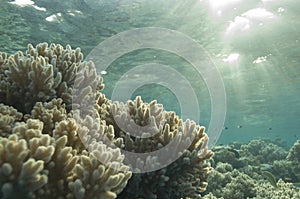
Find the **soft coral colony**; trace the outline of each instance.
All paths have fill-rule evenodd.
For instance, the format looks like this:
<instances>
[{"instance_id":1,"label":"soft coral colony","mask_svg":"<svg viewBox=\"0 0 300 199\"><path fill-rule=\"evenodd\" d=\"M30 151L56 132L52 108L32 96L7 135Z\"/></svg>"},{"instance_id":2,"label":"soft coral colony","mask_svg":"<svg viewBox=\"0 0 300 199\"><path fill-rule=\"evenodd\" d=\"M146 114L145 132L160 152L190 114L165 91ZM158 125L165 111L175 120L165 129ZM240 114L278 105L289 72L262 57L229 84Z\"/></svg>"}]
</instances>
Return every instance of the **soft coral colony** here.
<instances>
[{"instance_id":1,"label":"soft coral colony","mask_svg":"<svg viewBox=\"0 0 300 199\"><path fill-rule=\"evenodd\" d=\"M0 54L0 186L0 198L74 198L78 199L89 198L109 199L116 198L180 198L184 197L201 198L201 192L205 191L207 185L206 181L211 168L207 161L213 154L207 147L208 138L203 127L189 120L183 121L173 112L164 111L162 105L155 101L146 103L139 97L126 103L113 102L105 97L101 92L103 88L102 78L97 75L94 63L84 61L80 48L73 49L68 45L64 47L58 44L41 43L35 46L29 44L26 53L19 52L8 57L5 52ZM129 166L124 163L124 157L120 149L135 152L149 152L157 150L169 144L177 134L182 134L183 143L189 146L176 161L166 167L156 171L145 173L133 174ZM127 132L118 127L117 122L125 122L132 119L137 125L143 125L153 121L156 127L156 135L148 139L134 138L128 132L134 127L126 125ZM71 110L77 102L71 99L76 91L81 100L93 96L93 103L88 105L94 115ZM88 71L78 79L84 83L84 89L78 91L74 86L81 67ZM111 147L100 140L105 137L118 147ZM193 135L194 141L189 139L183 132L188 132ZM127 119L123 117L124 110L130 113ZM95 89L96 95L91 95ZM152 163L159 164L158 160Z\"/></svg>"}]
</instances>

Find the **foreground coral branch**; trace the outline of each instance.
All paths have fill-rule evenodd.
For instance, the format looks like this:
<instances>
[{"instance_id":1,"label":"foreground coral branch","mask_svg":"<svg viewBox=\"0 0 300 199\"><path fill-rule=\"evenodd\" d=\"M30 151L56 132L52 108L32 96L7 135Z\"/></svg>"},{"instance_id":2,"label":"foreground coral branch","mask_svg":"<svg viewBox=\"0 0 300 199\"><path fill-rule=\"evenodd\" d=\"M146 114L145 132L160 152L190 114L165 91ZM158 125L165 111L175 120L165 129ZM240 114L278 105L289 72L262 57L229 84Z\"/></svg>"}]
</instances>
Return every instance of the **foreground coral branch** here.
<instances>
[{"instance_id":1,"label":"foreground coral branch","mask_svg":"<svg viewBox=\"0 0 300 199\"><path fill-rule=\"evenodd\" d=\"M0 198L47 198L92 199L137 198L177 198L184 197L201 198L201 193L207 188L207 178L212 168L208 162L213 154L207 147L208 138L204 128L189 120L183 121L173 112L164 111L163 106L155 101L145 104L140 97L126 103L114 102L108 99L100 92L103 88L102 78L98 76L93 62L84 62L80 48L73 49L68 45L64 47L58 44L41 43L36 46L29 44L26 53L19 52L8 57L5 53L0 53ZM145 161L137 158L129 159L124 155L124 151L139 153L149 153L167 147L170 143L173 148L166 150L162 158L156 155L148 156ZM136 174L132 175L132 165L148 165L151 172Z\"/></svg>"}]
</instances>

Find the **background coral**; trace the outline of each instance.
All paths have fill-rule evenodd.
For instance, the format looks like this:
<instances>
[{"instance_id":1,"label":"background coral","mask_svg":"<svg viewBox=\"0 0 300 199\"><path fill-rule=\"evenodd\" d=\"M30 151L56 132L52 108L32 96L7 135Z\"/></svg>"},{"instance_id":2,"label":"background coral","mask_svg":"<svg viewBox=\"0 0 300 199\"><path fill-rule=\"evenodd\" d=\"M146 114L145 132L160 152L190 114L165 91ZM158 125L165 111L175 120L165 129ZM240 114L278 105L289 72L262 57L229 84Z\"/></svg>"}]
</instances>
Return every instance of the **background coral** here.
<instances>
[{"instance_id":1,"label":"background coral","mask_svg":"<svg viewBox=\"0 0 300 199\"><path fill-rule=\"evenodd\" d=\"M253 198L256 194L256 189L255 191L256 184L256 180L252 178L246 174L235 169L229 164L227 163L223 163L219 162L216 167L208 177L208 181L209 185L208 188L206 192L209 193L213 194L214 196L219 198L223 197L225 199L232 199L249 198Z\"/></svg>"},{"instance_id":2,"label":"background coral","mask_svg":"<svg viewBox=\"0 0 300 199\"><path fill-rule=\"evenodd\" d=\"M299 181L298 177L299 169L297 158L292 158L296 153L299 142L296 142L292 148L288 152L283 148L266 140L255 139L247 143L233 143L228 146L216 146L212 149L215 153L212 163L215 168L208 177L208 186L204 198L222 198L226 199L241 198L253 198L257 199L268 198L298 198L298 189L296 185ZM267 170L269 174L274 177L275 183L271 182L263 173ZM277 183L277 189L273 186Z\"/></svg>"},{"instance_id":3,"label":"background coral","mask_svg":"<svg viewBox=\"0 0 300 199\"><path fill-rule=\"evenodd\" d=\"M271 170L274 173L277 178L281 178L289 182L291 182L298 183L300 180L300 157L299 159L300 151L300 142L298 139L290 149L285 159L281 160L275 161Z\"/></svg>"},{"instance_id":4,"label":"background coral","mask_svg":"<svg viewBox=\"0 0 300 199\"><path fill-rule=\"evenodd\" d=\"M269 184L264 184L261 186L257 187L257 194L256 198L259 199L292 199L300 198L300 189L292 184L291 183L287 183L280 179L277 183L277 187L276 189L272 186Z\"/></svg>"},{"instance_id":5,"label":"background coral","mask_svg":"<svg viewBox=\"0 0 300 199\"><path fill-rule=\"evenodd\" d=\"M242 145L240 151L240 152L242 156L247 157L249 164L272 164L275 160L279 160L284 158L288 155L287 154L286 150L279 146L269 142L259 139L256 139L252 140L247 144Z\"/></svg>"},{"instance_id":6,"label":"background coral","mask_svg":"<svg viewBox=\"0 0 300 199\"><path fill-rule=\"evenodd\" d=\"M294 144L289 151L288 155L287 156L287 160L292 161L300 162L300 140L296 140L298 141L294 143Z\"/></svg>"}]
</instances>

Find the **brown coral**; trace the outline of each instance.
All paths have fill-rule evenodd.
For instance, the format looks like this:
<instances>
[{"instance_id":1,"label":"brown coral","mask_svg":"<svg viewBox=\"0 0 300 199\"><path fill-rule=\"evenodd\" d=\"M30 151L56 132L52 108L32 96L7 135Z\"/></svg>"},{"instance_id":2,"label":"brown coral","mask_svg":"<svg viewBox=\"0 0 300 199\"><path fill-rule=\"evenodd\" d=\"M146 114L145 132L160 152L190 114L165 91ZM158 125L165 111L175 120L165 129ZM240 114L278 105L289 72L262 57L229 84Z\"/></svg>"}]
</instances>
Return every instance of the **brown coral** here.
<instances>
[{"instance_id":1,"label":"brown coral","mask_svg":"<svg viewBox=\"0 0 300 199\"><path fill-rule=\"evenodd\" d=\"M68 44L65 49L60 45L52 44L48 47L48 43L41 43L34 48L30 43L25 55L20 51L6 59L6 55L2 54L0 59L1 67L0 94L0 101L8 105L12 105L20 111L25 113L29 113L36 102L47 102L54 98L62 98L68 111L70 111L72 102L73 88L79 67L85 67L86 62L82 62L83 56L78 47L75 51ZM103 87L102 81L98 81L99 85L97 87L100 91Z\"/></svg>"},{"instance_id":2,"label":"brown coral","mask_svg":"<svg viewBox=\"0 0 300 199\"><path fill-rule=\"evenodd\" d=\"M288 156L287 154L287 159L290 161L294 161L299 163L300 161L300 140L297 140L289 151Z\"/></svg>"},{"instance_id":3,"label":"brown coral","mask_svg":"<svg viewBox=\"0 0 300 199\"><path fill-rule=\"evenodd\" d=\"M5 54L1 54L0 65L1 63L0 101L6 104L0 104L1 123L0 152L0 198L95 198L114 198L122 191L131 175L129 168L122 163L124 157L117 148L113 149L99 142L99 136L106 136L113 140L114 135L111 127L105 126L105 122L100 120L99 117L80 118L79 122L75 122L76 113L84 113L76 109L71 112L72 102L72 95L79 98L73 102L74 107L88 107L86 112L96 110L95 91L103 88L102 79L96 73L92 62L82 62L83 57L79 48L73 51L69 45L65 49L60 45L42 43L35 47L29 45L26 54L19 52L7 59ZM85 133L94 135L88 144L89 151L87 151L79 136ZM102 162L97 160L109 155L111 162ZM117 139L119 143L120 146L122 141ZM87 98L89 103L85 104ZM94 180L91 185L90 180ZM16 108L23 113L18 112ZM12 107L5 106L12 105Z\"/></svg>"},{"instance_id":4,"label":"brown coral","mask_svg":"<svg viewBox=\"0 0 300 199\"><path fill-rule=\"evenodd\" d=\"M67 119L67 111L62 99L60 98L55 98L50 101L51 102L47 102L41 103L43 102L37 102L34 106L29 117L34 119L38 119L44 123L43 133L51 135L56 123Z\"/></svg>"},{"instance_id":5,"label":"brown coral","mask_svg":"<svg viewBox=\"0 0 300 199\"><path fill-rule=\"evenodd\" d=\"M154 151L162 149L164 153L159 156L149 154L145 159L141 159L136 156L130 157L126 157L125 162L130 165L137 174L134 175L119 198L130 198L134 197L153 198L175 198L186 197L201 198L200 193L204 191L207 185L206 180L211 168L207 161L214 154L207 148L208 137L204 131L204 127L197 125L192 121L188 120L184 122L176 116L174 112L168 112L164 111L162 105L154 101L148 104L143 102L139 96L133 101L129 101L125 104L121 103L114 103L109 106L105 105L105 113L110 112L109 122L113 121L115 134L124 139L124 144L122 148L127 151L138 153L150 153ZM138 173L143 172L142 168L147 169L147 173ZM100 113L104 111L100 108Z\"/></svg>"},{"instance_id":6,"label":"brown coral","mask_svg":"<svg viewBox=\"0 0 300 199\"><path fill-rule=\"evenodd\" d=\"M0 136L3 137L7 137L11 134L12 128L15 122L21 121L23 114L19 112L15 109L13 107L7 106L1 103L0 106Z\"/></svg>"},{"instance_id":7,"label":"brown coral","mask_svg":"<svg viewBox=\"0 0 300 199\"><path fill-rule=\"evenodd\" d=\"M94 145L90 145L89 152L75 150L72 146L68 146L68 143L72 143L68 139L69 134L62 135L55 139L55 138L43 133L43 123L38 120L29 119L26 123L22 122L17 124L13 129L12 134L7 138L0 138L0 185L3 198L17 198L23 196L30 198L104 198L110 196L109 198L115 198L118 193L124 188L131 175L129 168L122 163L123 157L118 149L112 149L100 143L94 143ZM107 159L105 163L98 160L106 155L105 154L109 155L110 159ZM80 189L84 190L84 193L77 193ZM78 139L78 135L72 135ZM78 189L79 183L82 187ZM60 126L57 130L62 129Z\"/></svg>"},{"instance_id":8,"label":"brown coral","mask_svg":"<svg viewBox=\"0 0 300 199\"><path fill-rule=\"evenodd\" d=\"M29 198L116 198L119 193L121 198L135 197L156 198L175 198L186 197L201 198L200 193L206 189L207 184L206 180L211 168L207 161L213 154L207 147L208 138L203 127L190 120L183 121L173 112L167 112L163 110L163 106L155 101L145 104L140 97L126 103L112 102L99 92L103 87L102 78L97 75L93 62L84 62L79 48L73 50L68 44L65 48L60 45L42 43L34 47L28 44L28 49L25 54L19 52L7 58L5 53L0 56L0 102L4 103L1 114L8 118L1 123L3 130L0 139L0 179L1 195L5 198L19 197L19 193ZM155 154L148 156L144 159L124 156L121 152L148 153L162 150L163 156ZM132 175L129 166L136 172L143 172L142 168L146 168L148 172L135 174L128 185L127 182ZM18 110L10 108L5 105L10 105Z\"/></svg>"}]
</instances>

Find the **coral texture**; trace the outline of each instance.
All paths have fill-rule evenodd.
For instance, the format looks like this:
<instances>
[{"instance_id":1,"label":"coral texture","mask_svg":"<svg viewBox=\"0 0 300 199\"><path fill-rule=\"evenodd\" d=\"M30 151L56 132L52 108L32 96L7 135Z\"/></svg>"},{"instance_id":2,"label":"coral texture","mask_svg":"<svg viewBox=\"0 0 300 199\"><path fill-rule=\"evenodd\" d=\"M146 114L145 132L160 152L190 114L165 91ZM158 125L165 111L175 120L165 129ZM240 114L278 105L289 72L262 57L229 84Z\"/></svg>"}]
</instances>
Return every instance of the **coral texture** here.
<instances>
[{"instance_id":1,"label":"coral texture","mask_svg":"<svg viewBox=\"0 0 300 199\"><path fill-rule=\"evenodd\" d=\"M289 151L287 156L285 160L275 161L273 166L272 171L277 174L276 177L284 179L288 181L289 182L297 182L297 184L300 180L300 140L299 140L297 141L296 141Z\"/></svg>"},{"instance_id":2,"label":"coral texture","mask_svg":"<svg viewBox=\"0 0 300 199\"><path fill-rule=\"evenodd\" d=\"M6 137L11 134L12 128L15 122L19 121L23 118L23 114L19 112L15 109L13 107L5 106L5 105L1 103L0 106L0 136L2 137Z\"/></svg>"},{"instance_id":3,"label":"coral texture","mask_svg":"<svg viewBox=\"0 0 300 199\"><path fill-rule=\"evenodd\" d=\"M28 119L26 123L22 122L16 124L11 135L7 138L0 138L0 172L1 180L0 182L3 198L16 198L20 197L35 198L116 198L116 194L120 192L124 187L131 174L128 170L129 168L122 164L122 156L111 149L100 143L95 143L94 148L89 150L89 152L84 150L80 152L67 145L69 141L67 135L63 135L56 139L47 134L42 134L43 128L43 123L38 120ZM112 156L111 163L114 167L103 165L96 156L100 156L106 153Z\"/></svg>"},{"instance_id":4,"label":"coral texture","mask_svg":"<svg viewBox=\"0 0 300 199\"><path fill-rule=\"evenodd\" d=\"M19 52L7 58L5 53L1 53L0 66L0 102L1 126L0 149L0 198L74 198L78 199L89 198L116 198L118 193L122 191L131 175L128 167L122 163L124 158L119 149L113 149L97 140L91 139L87 148L81 141L79 134L89 133L101 136L101 129L109 129L101 123L99 117L94 118L88 117L79 123L74 120L76 113L71 111L72 103L72 94L76 91L81 100L93 95L93 85L99 91L103 88L102 79L95 74L95 68L92 62L82 62L83 57L78 47L75 51L69 45L65 48L59 45L42 43L34 47L29 44L26 54ZM85 83L80 89L74 90L74 86L77 72L81 81ZM82 68L90 73L82 75L78 71ZM94 100L92 107L96 107L96 98ZM100 162L105 157L109 157Z\"/></svg>"},{"instance_id":5,"label":"coral texture","mask_svg":"<svg viewBox=\"0 0 300 199\"><path fill-rule=\"evenodd\" d=\"M290 150L288 154L287 159L290 161L295 161L300 163L300 140L298 140L293 146Z\"/></svg>"},{"instance_id":6,"label":"coral texture","mask_svg":"<svg viewBox=\"0 0 300 199\"><path fill-rule=\"evenodd\" d=\"M143 153L155 151L163 148L172 142L177 147L173 147L162 156L148 156L146 164L143 160L137 159L129 159L128 162L135 165L148 165L150 170L158 167L164 162L172 163L166 167L156 171L144 173L137 173L133 175L123 193L121 193L120 198L171 198L189 197L196 198L201 198L200 193L206 189L207 184L206 180L211 168L207 161L214 154L208 148L207 144L208 140L204 127L200 126L189 120L183 121L173 112L164 111L162 105L154 101L145 104L140 97L126 103L115 102L113 103L108 100L103 99L103 95L98 103L99 107L98 111L100 115L104 115L107 122L113 125L115 134L119 137L124 138L124 144L121 148L127 151L138 153Z\"/></svg>"},{"instance_id":7,"label":"coral texture","mask_svg":"<svg viewBox=\"0 0 300 199\"><path fill-rule=\"evenodd\" d=\"M297 160L299 141L295 143L293 147L289 151L289 153L283 148L266 140L255 139L246 144L238 143L234 143L227 146L216 146L212 149L215 153L213 160L213 165L215 168L208 177L208 186L204 196L204 198L220 198L224 199L247 198L261 199L266 198L299 198L299 190L298 186L299 178L299 163ZM269 176L264 175L267 170Z\"/></svg>"},{"instance_id":8,"label":"coral texture","mask_svg":"<svg viewBox=\"0 0 300 199\"><path fill-rule=\"evenodd\" d=\"M269 184L263 184L262 186L258 187L257 188L257 193L258 193L256 197L258 199L295 199L300 198L300 188L296 187L292 184L291 183L287 183L280 179L277 183L277 187L276 189L272 186Z\"/></svg>"},{"instance_id":9,"label":"coral texture","mask_svg":"<svg viewBox=\"0 0 300 199\"><path fill-rule=\"evenodd\" d=\"M256 163L257 164L267 163L271 163L275 161L275 160L279 160L285 158L287 154L287 153L283 148L276 145L272 143L269 143L265 141L259 139L255 139L250 141L247 145L242 145L241 148L241 154L246 157L247 157L249 163L252 164Z\"/></svg>"},{"instance_id":10,"label":"coral texture","mask_svg":"<svg viewBox=\"0 0 300 199\"><path fill-rule=\"evenodd\" d=\"M255 180L250 177L246 174L235 169L229 164L227 163L223 163L219 162L217 165L216 169L209 175L208 179L209 185L207 191L207 192L211 192L214 196L218 197L222 197L225 199L232 199L247 198L252 198L256 195L255 184Z\"/></svg>"},{"instance_id":11,"label":"coral texture","mask_svg":"<svg viewBox=\"0 0 300 199\"><path fill-rule=\"evenodd\" d=\"M1 66L0 95L0 101L12 106L25 113L29 113L36 102L47 102L54 98L62 98L69 112L71 108L74 81L75 81L77 73L79 67L85 67L86 62L82 62L83 56L79 47L74 51L68 44L65 48L58 44L51 44L49 47L47 43L41 43L34 48L30 43L25 54L20 51L6 59L5 55L3 54L0 62ZM98 80L99 86L98 85L99 91L103 87L101 78Z\"/></svg>"},{"instance_id":12,"label":"coral texture","mask_svg":"<svg viewBox=\"0 0 300 199\"><path fill-rule=\"evenodd\" d=\"M70 198L79 199L94 198L113 199L117 197L122 198L177 198L184 197L201 198L200 193L206 190L207 184L207 177L212 168L207 160L214 154L207 148L208 138L204 128L189 120L183 121L173 112L164 111L163 106L155 101L145 104L140 97L125 103L110 101L100 92L103 88L102 79L96 72L93 62L84 62L80 47L74 50L68 45L64 47L58 44L41 43L35 46L29 45L25 54L20 51L8 57L5 53L0 53L0 194L0 198ZM173 143L162 157L154 155L147 158L146 162L140 159L126 159L121 150L137 153L144 153L151 152L164 148ZM149 165L150 170L160 166L159 170L131 175L130 166L136 172L141 168L136 165ZM165 162L169 166L165 167L160 162Z\"/></svg>"}]
</instances>

